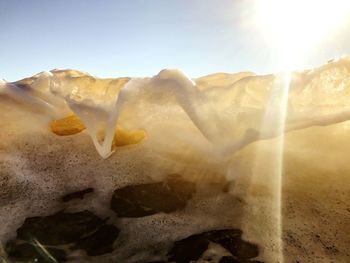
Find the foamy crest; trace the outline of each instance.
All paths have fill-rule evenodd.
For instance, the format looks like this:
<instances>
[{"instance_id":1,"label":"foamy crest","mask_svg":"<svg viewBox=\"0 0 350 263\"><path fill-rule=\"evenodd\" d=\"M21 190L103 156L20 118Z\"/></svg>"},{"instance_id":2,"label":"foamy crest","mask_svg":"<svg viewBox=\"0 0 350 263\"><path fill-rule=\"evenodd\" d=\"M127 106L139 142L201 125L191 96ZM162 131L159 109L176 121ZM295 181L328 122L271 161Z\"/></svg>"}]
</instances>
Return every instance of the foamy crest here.
<instances>
[{"instance_id":1,"label":"foamy crest","mask_svg":"<svg viewBox=\"0 0 350 263\"><path fill-rule=\"evenodd\" d=\"M19 101L30 104L34 107L43 109L55 117L61 112L73 111L83 121L98 153L105 159L113 153L112 146L116 126L126 103L135 105L148 103L153 104L178 104L205 138L212 142L219 151L231 154L252 142L261 139L269 139L281 134L274 129L274 122L277 118L271 117L271 129L262 131L259 129L272 91L275 87L282 89L287 87L277 84L282 81L283 75L252 76L252 74L232 75L232 81L228 81L231 76L212 75L198 79L198 85L179 70L163 70L152 78L134 78L125 82L112 92L113 87L107 82L102 85L97 85L99 80L89 75L75 74L71 71L64 73L57 71L40 73L31 79L13 83L5 83L1 84L3 92ZM285 126L285 131L297 130L316 125L327 125L348 120L350 116L350 111L348 106L349 74L350 63L348 58L344 58L315 70L292 73L289 89L287 120ZM106 135L104 141L99 143L97 134L101 129L105 130ZM273 112L278 113L278 102Z\"/></svg>"}]
</instances>

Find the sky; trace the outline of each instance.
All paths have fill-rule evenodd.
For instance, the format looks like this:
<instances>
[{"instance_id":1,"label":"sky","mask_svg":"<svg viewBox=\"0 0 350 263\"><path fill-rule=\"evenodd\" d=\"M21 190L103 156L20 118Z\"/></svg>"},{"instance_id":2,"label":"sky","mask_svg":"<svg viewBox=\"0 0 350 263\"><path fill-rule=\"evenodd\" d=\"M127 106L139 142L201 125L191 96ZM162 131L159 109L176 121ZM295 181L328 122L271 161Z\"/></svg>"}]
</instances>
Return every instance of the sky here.
<instances>
[{"instance_id":1,"label":"sky","mask_svg":"<svg viewBox=\"0 0 350 263\"><path fill-rule=\"evenodd\" d=\"M280 70L275 48L257 28L256 22L252 18L255 0L62 0L58 1L38 0L0 0L0 79L14 81L44 71L70 68L85 71L100 77L139 76L154 76L163 68L179 68L193 78L216 72L229 72L252 71L262 75ZM344 28L338 36L317 47L306 56L301 67L310 67L322 64L333 58L350 53L350 31ZM304 39L293 39L299 42Z\"/></svg>"}]
</instances>

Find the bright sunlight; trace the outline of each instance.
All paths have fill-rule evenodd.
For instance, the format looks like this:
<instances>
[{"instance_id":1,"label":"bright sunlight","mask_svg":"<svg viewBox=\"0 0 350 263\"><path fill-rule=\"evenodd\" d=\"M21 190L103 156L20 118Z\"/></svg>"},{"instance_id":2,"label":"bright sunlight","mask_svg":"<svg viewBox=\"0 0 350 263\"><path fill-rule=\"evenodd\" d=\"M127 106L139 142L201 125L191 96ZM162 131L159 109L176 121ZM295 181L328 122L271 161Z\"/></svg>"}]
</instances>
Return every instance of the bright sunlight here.
<instances>
[{"instance_id":1,"label":"bright sunlight","mask_svg":"<svg viewBox=\"0 0 350 263\"><path fill-rule=\"evenodd\" d=\"M343 30L347 30L347 25L349 24L350 12L350 1L346 0L256 0L255 8L256 8L254 17L261 33L265 36L270 45L274 47L281 60L281 66L287 70L294 68L310 50L321 47L323 42L339 33Z\"/></svg>"}]
</instances>

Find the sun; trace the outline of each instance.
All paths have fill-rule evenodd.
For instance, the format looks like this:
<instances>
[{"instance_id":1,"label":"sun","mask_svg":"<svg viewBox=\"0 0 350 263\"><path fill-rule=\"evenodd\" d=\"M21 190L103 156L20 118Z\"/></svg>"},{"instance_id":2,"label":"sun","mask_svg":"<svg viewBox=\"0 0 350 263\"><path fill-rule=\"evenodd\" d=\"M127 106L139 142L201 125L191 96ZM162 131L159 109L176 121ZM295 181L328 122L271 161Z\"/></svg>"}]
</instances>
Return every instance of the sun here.
<instances>
[{"instance_id":1,"label":"sun","mask_svg":"<svg viewBox=\"0 0 350 263\"><path fill-rule=\"evenodd\" d=\"M311 50L317 49L322 43L342 30L350 30L349 26L350 10L350 0L255 0L254 9L254 20L259 30L278 54L285 68L292 68Z\"/></svg>"}]
</instances>

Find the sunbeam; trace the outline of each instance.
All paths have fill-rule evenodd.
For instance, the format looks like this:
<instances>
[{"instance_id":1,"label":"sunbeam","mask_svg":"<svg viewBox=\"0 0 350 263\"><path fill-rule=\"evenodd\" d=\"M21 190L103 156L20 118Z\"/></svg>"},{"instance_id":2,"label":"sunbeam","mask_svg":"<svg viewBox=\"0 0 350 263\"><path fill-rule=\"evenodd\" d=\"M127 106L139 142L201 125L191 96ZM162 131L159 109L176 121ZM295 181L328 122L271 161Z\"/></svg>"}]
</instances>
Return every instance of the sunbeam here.
<instances>
[{"instance_id":1,"label":"sunbeam","mask_svg":"<svg viewBox=\"0 0 350 263\"><path fill-rule=\"evenodd\" d=\"M276 262L284 263L283 248L283 242L282 238L283 234L282 229L283 224L282 219L282 207L283 167L284 136L285 124L288 106L288 97L290 82L290 71L282 74L280 78L274 83L270 105L277 105L277 111L274 106L268 107L262 127L263 132L267 127L270 129L271 122L271 118L274 118L275 128L281 135L281 137L275 146L274 153L275 162L271 167L274 180L273 187L273 199L274 197L273 207L276 223L276 241L278 261Z\"/></svg>"},{"instance_id":2,"label":"sunbeam","mask_svg":"<svg viewBox=\"0 0 350 263\"><path fill-rule=\"evenodd\" d=\"M253 214L249 213L243 217L253 216L255 224L263 224L265 231L259 235L260 242L272 245L268 249L268 258L274 259L274 262L284 263L283 251L282 214L282 207L283 165L284 137L285 121L287 116L289 87L291 74L287 72L279 75L274 82L271 88L271 95L261 125L261 136L272 133L281 135L277 138L269 141L261 142L256 145L255 159L253 163L250 185L247 190L247 195ZM258 194L255 189L258 185L263 185L268 188L266 189L268 198L266 199ZM252 220L252 218L243 218L243 225L247 222Z\"/></svg>"}]
</instances>

